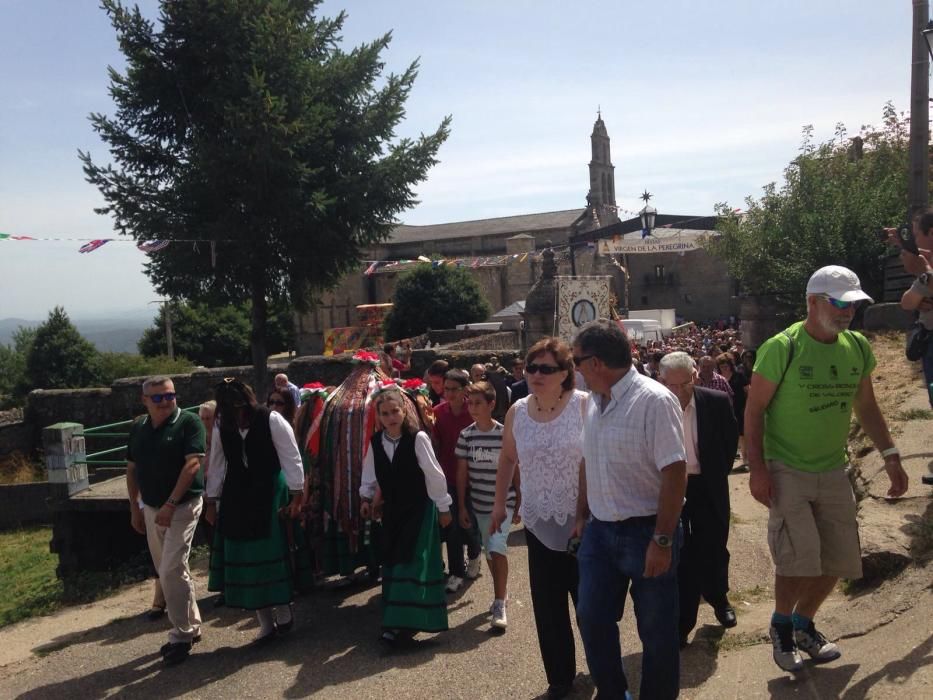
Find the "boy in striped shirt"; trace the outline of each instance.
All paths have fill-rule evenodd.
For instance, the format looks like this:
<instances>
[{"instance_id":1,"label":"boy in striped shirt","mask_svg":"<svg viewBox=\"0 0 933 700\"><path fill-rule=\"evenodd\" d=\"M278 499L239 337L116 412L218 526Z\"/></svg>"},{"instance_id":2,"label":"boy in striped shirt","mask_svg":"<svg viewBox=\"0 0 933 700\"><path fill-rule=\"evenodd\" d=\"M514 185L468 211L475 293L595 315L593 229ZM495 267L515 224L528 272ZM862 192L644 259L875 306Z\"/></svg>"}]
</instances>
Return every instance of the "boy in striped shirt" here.
<instances>
[{"instance_id":1,"label":"boy in striped shirt","mask_svg":"<svg viewBox=\"0 0 933 700\"><path fill-rule=\"evenodd\" d=\"M475 422L464 429L460 434L455 452L458 464L457 479L457 491L459 500L461 525L465 528L470 527L470 512L467 508L466 495L469 489L472 514L475 515L488 565L493 578L494 600L491 610L493 627L504 631L507 626L506 606L508 569L507 552L508 527L503 527L500 532L490 535L490 521L495 499L496 475L502 443L503 425L491 417L496 404L496 391L488 381L480 381L465 388L467 410ZM518 523L519 485L519 471L516 467L514 479L507 498L507 522Z\"/></svg>"}]
</instances>

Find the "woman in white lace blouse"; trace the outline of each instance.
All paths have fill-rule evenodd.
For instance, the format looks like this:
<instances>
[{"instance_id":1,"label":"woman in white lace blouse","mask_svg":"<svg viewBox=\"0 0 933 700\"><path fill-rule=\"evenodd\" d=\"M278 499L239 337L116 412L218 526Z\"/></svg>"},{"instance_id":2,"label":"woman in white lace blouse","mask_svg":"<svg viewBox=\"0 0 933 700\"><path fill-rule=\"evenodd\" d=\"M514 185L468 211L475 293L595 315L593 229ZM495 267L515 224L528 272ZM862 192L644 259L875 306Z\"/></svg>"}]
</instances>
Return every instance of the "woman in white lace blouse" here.
<instances>
[{"instance_id":1,"label":"woman in white lace blouse","mask_svg":"<svg viewBox=\"0 0 933 700\"><path fill-rule=\"evenodd\" d=\"M569 598L576 604L577 588L577 561L567 548L574 528L580 463L583 457L583 407L587 394L574 389L575 378L570 347L559 338L544 338L531 347L524 365L530 395L516 402L506 415L497 479L496 501L492 518L492 529L497 530L505 518L506 495L517 464L521 465L521 517L525 525L531 594L540 649L549 684L548 697L563 697L570 693L576 672L575 648L570 619Z\"/></svg>"}]
</instances>

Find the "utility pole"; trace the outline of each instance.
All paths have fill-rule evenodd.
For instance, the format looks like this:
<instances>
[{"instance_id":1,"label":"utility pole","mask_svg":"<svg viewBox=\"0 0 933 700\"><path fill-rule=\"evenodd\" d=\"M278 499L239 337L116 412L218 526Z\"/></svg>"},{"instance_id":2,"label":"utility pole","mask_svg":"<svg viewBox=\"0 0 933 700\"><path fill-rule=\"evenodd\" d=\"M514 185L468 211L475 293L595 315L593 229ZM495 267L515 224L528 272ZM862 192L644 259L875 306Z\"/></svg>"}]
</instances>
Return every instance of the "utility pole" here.
<instances>
[{"instance_id":1,"label":"utility pole","mask_svg":"<svg viewBox=\"0 0 933 700\"><path fill-rule=\"evenodd\" d=\"M163 315L165 327L165 333L167 349L167 356L169 360L174 360L174 354L172 328L171 309L171 299L162 299L150 302L150 304L159 304L163 305Z\"/></svg>"},{"instance_id":2,"label":"utility pole","mask_svg":"<svg viewBox=\"0 0 933 700\"><path fill-rule=\"evenodd\" d=\"M912 0L913 8L912 35L910 132L909 206L909 214L911 218L920 210L928 206L929 154L929 48L922 32L926 28L929 21L929 0Z\"/></svg>"}]
</instances>

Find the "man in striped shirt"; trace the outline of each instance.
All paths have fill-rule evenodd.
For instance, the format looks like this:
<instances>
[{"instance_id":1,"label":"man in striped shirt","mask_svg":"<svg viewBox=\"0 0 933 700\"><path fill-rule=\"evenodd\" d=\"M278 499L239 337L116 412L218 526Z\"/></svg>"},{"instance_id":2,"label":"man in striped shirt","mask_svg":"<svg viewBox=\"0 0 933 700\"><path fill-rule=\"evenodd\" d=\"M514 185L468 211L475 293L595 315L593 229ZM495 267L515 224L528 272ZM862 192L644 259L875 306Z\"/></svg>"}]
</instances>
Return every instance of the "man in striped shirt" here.
<instances>
[{"instance_id":1,"label":"man in striped shirt","mask_svg":"<svg viewBox=\"0 0 933 700\"><path fill-rule=\"evenodd\" d=\"M466 495L469 490L472 510L476 518L488 566L493 578L494 600L491 610L493 627L504 631L507 626L506 606L508 569L507 552L508 522L518 523L517 512L519 473L517 468L506 502L507 517L503 528L490 536L490 524L495 498L497 468L502 444L503 425L491 417L496 405L496 390L488 381L480 381L466 387L466 407L475 422L465 428L460 434L455 453L458 465L457 488L461 526L467 528L470 524L470 514L467 508Z\"/></svg>"}]
</instances>

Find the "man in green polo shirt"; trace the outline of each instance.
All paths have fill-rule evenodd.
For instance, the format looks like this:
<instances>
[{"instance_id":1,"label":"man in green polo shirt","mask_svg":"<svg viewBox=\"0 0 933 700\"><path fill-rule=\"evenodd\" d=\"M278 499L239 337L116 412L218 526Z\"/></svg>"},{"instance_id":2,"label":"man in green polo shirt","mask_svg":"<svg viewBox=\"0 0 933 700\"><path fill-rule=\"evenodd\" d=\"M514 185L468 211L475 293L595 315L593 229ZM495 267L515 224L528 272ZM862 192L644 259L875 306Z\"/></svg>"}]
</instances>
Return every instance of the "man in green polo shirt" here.
<instances>
[{"instance_id":1,"label":"man in green polo shirt","mask_svg":"<svg viewBox=\"0 0 933 700\"><path fill-rule=\"evenodd\" d=\"M158 572L166 603L168 617L173 627L161 652L166 664L175 664L186 660L193 643L199 640L201 620L188 561L195 530L202 508L203 479L200 461L205 451L205 431L197 415L181 412L177 405L174 384L170 378L158 376L144 381L142 399L148 414L135 421L131 427L127 451L127 487L130 503L132 528L146 535L151 555Z\"/></svg>"},{"instance_id":2,"label":"man in green polo shirt","mask_svg":"<svg viewBox=\"0 0 933 700\"><path fill-rule=\"evenodd\" d=\"M888 497L899 497L907 490L907 477L873 393L871 374L876 362L868 341L860 334L847 330L859 302L869 300L854 272L842 266L828 266L815 271L807 284L807 318L766 341L759 349L746 404L745 429L750 469L750 490L755 499L769 507L768 540L776 568L775 607L770 629L774 661L784 670L797 671L804 667L799 651L806 651L816 663L834 660L842 653L817 630L812 619L840 577L858 579L862 574L854 495L847 474L847 438L853 408L860 425L881 453L891 484Z\"/></svg>"}]
</instances>

